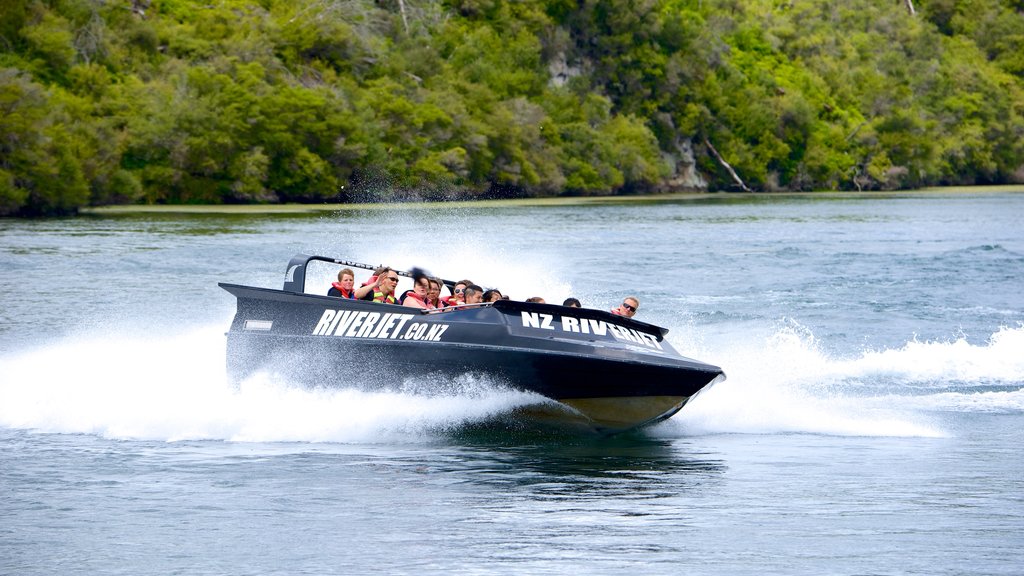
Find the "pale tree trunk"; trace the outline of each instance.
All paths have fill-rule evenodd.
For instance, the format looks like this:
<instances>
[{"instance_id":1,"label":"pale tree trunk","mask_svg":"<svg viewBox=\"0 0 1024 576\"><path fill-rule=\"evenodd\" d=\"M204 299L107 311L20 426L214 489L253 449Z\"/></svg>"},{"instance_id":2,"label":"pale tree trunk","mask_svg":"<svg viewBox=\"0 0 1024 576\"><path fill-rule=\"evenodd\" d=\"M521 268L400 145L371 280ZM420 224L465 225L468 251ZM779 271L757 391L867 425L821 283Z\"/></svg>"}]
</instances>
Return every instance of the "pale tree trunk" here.
<instances>
[{"instance_id":1,"label":"pale tree trunk","mask_svg":"<svg viewBox=\"0 0 1024 576\"><path fill-rule=\"evenodd\" d=\"M916 13L912 0L904 0L904 3L908 11L911 16L915 16L917 14Z\"/></svg>"},{"instance_id":2,"label":"pale tree trunk","mask_svg":"<svg viewBox=\"0 0 1024 576\"><path fill-rule=\"evenodd\" d=\"M706 136L703 141L718 162L728 171L735 183L739 185L742 190L746 192L751 192L751 190L747 187L729 163L725 161L715 148L710 142Z\"/></svg>"},{"instance_id":3,"label":"pale tree trunk","mask_svg":"<svg viewBox=\"0 0 1024 576\"><path fill-rule=\"evenodd\" d=\"M404 0L398 0L400 11L406 35L409 31L406 13ZM911 0L907 0L908 4Z\"/></svg>"}]
</instances>

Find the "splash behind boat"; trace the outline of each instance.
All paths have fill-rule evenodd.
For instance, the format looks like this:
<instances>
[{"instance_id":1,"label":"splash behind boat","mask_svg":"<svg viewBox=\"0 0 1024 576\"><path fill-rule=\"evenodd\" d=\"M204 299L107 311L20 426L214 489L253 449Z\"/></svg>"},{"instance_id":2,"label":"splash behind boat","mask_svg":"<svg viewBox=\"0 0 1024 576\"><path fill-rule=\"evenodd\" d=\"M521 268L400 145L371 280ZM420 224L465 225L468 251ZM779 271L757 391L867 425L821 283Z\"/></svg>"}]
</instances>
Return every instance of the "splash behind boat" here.
<instances>
[{"instance_id":1,"label":"splash behind boat","mask_svg":"<svg viewBox=\"0 0 1024 576\"><path fill-rule=\"evenodd\" d=\"M282 290L221 283L221 287L237 297L237 311L227 336L227 365L229 376L237 382L261 368L286 372L290 380L314 386L356 386L367 389L389 387L409 377L444 387L467 375L476 375L551 399L527 410L533 417L586 426L602 432L617 432L643 426L671 417L699 392L725 376L720 368L681 356L665 339L666 329L603 311L505 300L426 311L406 307L305 293L307 267L312 260L351 267L366 265L323 257L298 254L290 260Z\"/></svg>"}]
</instances>

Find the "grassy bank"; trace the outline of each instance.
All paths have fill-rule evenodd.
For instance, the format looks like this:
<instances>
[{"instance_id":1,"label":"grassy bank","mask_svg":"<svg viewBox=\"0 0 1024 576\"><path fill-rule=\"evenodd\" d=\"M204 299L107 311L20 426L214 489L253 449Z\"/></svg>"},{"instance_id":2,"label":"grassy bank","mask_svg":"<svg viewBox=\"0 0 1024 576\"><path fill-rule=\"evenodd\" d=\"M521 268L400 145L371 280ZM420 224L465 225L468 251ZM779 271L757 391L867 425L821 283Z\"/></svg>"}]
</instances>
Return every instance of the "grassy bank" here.
<instances>
[{"instance_id":1,"label":"grassy bank","mask_svg":"<svg viewBox=\"0 0 1024 576\"><path fill-rule=\"evenodd\" d=\"M1024 193L1024 185L1002 186L946 187L894 192L815 192L781 193L691 193L648 195L588 197L570 197L438 202L353 203L349 204L263 204L241 205L120 205L80 209L82 214L111 215L157 213L168 214L291 214L318 213L351 210L401 210L487 208L605 205L614 204L643 204L669 202L707 200L741 200L755 198L820 197L824 198L887 197L904 197L912 195L937 194Z\"/></svg>"}]
</instances>

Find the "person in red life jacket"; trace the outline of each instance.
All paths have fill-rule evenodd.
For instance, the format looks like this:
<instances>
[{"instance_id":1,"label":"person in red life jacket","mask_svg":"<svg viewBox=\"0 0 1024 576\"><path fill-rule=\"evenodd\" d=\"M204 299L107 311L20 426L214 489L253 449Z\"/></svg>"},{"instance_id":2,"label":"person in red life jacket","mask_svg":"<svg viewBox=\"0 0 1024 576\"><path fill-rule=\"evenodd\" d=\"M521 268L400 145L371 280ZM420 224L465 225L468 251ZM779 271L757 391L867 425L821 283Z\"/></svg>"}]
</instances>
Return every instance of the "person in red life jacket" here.
<instances>
[{"instance_id":1,"label":"person in red life jacket","mask_svg":"<svg viewBox=\"0 0 1024 576\"><path fill-rule=\"evenodd\" d=\"M397 273L389 267L383 267L378 270L375 276L371 278L372 282L368 282L354 291L356 299L393 304L397 304L397 300L395 296L395 292L399 279Z\"/></svg>"},{"instance_id":2,"label":"person in red life jacket","mask_svg":"<svg viewBox=\"0 0 1024 576\"><path fill-rule=\"evenodd\" d=\"M634 316L639 306L639 302L637 298L633 296L629 296L624 299L622 305L611 310L612 314L624 316L630 318Z\"/></svg>"},{"instance_id":3,"label":"person in red life jacket","mask_svg":"<svg viewBox=\"0 0 1024 576\"><path fill-rule=\"evenodd\" d=\"M465 303L465 290L467 286L473 285L473 282L469 280L459 280L453 287L451 295L441 299L445 306L456 306Z\"/></svg>"},{"instance_id":4,"label":"person in red life jacket","mask_svg":"<svg viewBox=\"0 0 1024 576\"><path fill-rule=\"evenodd\" d=\"M414 275L414 282L413 289L403 294L402 301L403 306L421 309L432 309L436 308L428 301L428 296L430 288L430 282L428 277L424 275Z\"/></svg>"},{"instance_id":5,"label":"person in red life jacket","mask_svg":"<svg viewBox=\"0 0 1024 576\"><path fill-rule=\"evenodd\" d=\"M354 273L350 268L345 268L338 273L338 281L332 283L332 287L326 295L331 296L351 299L355 299L354 290Z\"/></svg>"}]
</instances>

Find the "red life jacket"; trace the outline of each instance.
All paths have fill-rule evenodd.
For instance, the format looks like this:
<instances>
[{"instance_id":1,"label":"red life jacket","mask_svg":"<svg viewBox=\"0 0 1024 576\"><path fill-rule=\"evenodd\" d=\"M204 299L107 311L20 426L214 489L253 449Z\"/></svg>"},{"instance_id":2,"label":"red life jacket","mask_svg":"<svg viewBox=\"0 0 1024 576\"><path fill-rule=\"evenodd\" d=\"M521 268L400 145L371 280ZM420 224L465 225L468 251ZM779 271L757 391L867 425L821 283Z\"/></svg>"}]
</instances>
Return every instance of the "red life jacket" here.
<instances>
[{"instance_id":1,"label":"red life jacket","mask_svg":"<svg viewBox=\"0 0 1024 576\"><path fill-rule=\"evenodd\" d=\"M454 295L451 295L440 298L441 305L439 307L443 307L458 306L463 303L456 299Z\"/></svg>"},{"instance_id":2,"label":"red life jacket","mask_svg":"<svg viewBox=\"0 0 1024 576\"><path fill-rule=\"evenodd\" d=\"M333 282L332 287L340 292L342 298L355 299L354 291L350 291L346 292L345 290L339 282Z\"/></svg>"},{"instance_id":3,"label":"red life jacket","mask_svg":"<svg viewBox=\"0 0 1024 576\"><path fill-rule=\"evenodd\" d=\"M425 300L414 292L410 290L405 296L405 300L413 299L413 300L421 305L416 307L430 310L435 308L435 306ZM404 302L403 300L403 305L405 305Z\"/></svg>"}]
</instances>

